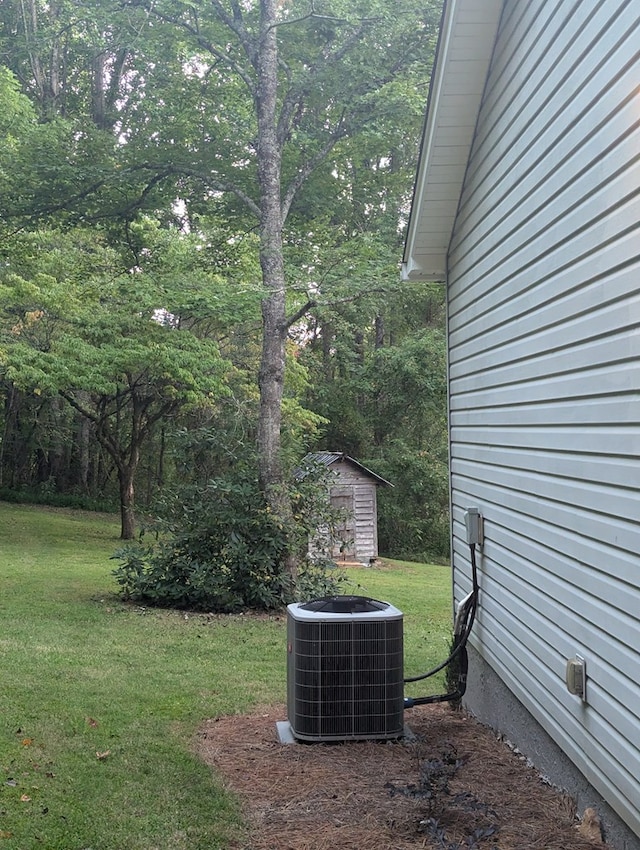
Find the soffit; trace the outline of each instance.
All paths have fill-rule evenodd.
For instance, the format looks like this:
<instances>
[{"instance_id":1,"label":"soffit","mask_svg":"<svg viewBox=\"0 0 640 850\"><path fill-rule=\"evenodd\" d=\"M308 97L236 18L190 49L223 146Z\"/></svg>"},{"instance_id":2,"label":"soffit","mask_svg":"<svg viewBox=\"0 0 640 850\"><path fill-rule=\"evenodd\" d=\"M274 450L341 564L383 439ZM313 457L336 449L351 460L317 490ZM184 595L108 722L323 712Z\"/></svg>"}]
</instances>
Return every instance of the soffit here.
<instances>
[{"instance_id":1,"label":"soffit","mask_svg":"<svg viewBox=\"0 0 640 850\"><path fill-rule=\"evenodd\" d=\"M446 259L475 129L502 8L503 0L445 0L437 51L431 80L425 125L402 267L402 277L406 280L444 280L446 276Z\"/></svg>"}]
</instances>

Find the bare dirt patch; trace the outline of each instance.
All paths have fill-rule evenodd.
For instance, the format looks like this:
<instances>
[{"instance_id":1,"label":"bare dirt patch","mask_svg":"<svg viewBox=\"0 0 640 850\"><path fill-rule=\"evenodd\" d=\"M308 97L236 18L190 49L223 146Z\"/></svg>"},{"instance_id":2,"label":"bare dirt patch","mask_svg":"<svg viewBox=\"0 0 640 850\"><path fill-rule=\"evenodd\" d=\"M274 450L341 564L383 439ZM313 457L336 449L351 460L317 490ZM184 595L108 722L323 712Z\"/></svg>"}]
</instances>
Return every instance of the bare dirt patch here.
<instances>
[{"instance_id":1,"label":"bare dirt patch","mask_svg":"<svg viewBox=\"0 0 640 850\"><path fill-rule=\"evenodd\" d=\"M446 706L424 706L407 712L407 722L416 739L396 742L353 742L333 744L279 744L275 723L286 718L285 706L275 706L247 715L225 716L210 720L201 728L197 744L199 754L241 799L249 830L235 844L237 850L412 850L419 847L441 850L593 850L594 846L605 848L595 814L588 811L580 824L572 800L546 784L524 758L475 720Z\"/></svg>"}]
</instances>

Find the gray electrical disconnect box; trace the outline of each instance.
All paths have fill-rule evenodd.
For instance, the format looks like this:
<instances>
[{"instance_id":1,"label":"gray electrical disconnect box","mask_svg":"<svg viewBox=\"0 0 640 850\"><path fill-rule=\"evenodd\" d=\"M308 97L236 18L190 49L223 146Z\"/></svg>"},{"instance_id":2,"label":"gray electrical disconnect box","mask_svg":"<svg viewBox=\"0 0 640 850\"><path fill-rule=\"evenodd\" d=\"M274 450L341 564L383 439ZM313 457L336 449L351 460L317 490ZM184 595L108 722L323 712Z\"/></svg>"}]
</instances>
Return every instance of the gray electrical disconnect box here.
<instances>
[{"instance_id":1,"label":"gray electrical disconnect box","mask_svg":"<svg viewBox=\"0 0 640 850\"><path fill-rule=\"evenodd\" d=\"M566 683L569 693L579 696L584 702L586 699L586 664L584 658L576 654L574 658L568 660L566 668Z\"/></svg>"},{"instance_id":2,"label":"gray electrical disconnect box","mask_svg":"<svg viewBox=\"0 0 640 850\"><path fill-rule=\"evenodd\" d=\"M483 518L478 507L468 507L464 513L466 541L469 545L476 545L481 546L483 542Z\"/></svg>"}]
</instances>

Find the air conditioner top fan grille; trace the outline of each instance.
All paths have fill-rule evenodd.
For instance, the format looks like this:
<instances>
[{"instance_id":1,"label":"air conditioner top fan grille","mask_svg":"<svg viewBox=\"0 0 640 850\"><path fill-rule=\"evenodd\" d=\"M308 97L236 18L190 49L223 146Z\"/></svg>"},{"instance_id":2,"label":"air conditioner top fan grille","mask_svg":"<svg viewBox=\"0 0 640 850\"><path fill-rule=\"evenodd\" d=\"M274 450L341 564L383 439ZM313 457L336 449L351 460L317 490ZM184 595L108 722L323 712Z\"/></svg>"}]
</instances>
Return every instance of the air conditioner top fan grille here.
<instances>
[{"instance_id":1,"label":"air conditioner top fan grille","mask_svg":"<svg viewBox=\"0 0 640 850\"><path fill-rule=\"evenodd\" d=\"M292 603L287 606L289 616L299 621L316 622L320 621L331 622L361 622L366 620L373 621L396 619L402 619L402 613L390 603L360 596L338 595L316 599L301 603Z\"/></svg>"},{"instance_id":2,"label":"air conditioner top fan grille","mask_svg":"<svg viewBox=\"0 0 640 850\"><path fill-rule=\"evenodd\" d=\"M316 599L298 606L303 610L308 611L328 613L366 613L376 611L383 611L389 608L389 603L383 602L363 596L343 595L338 595Z\"/></svg>"}]
</instances>

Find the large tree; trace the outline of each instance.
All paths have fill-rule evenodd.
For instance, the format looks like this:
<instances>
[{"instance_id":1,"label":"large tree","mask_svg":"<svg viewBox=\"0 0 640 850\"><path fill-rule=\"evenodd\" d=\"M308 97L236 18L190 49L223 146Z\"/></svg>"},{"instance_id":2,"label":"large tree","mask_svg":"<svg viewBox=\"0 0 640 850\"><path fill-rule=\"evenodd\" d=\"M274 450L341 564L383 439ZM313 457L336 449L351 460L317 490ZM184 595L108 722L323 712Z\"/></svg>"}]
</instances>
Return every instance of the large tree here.
<instances>
[{"instance_id":1,"label":"large tree","mask_svg":"<svg viewBox=\"0 0 640 850\"><path fill-rule=\"evenodd\" d=\"M201 136L170 155L171 169L189 179L192 193L199 182L209 202L220 196L238 221L247 221L237 204L256 219L259 235L259 253L264 293L262 304L263 343L259 374L260 408L258 431L259 471L262 487L274 510L287 522L291 511L282 487L281 424L286 342L292 326L316 300L294 295L289 284L299 276L287 271L287 251L312 225L313 197L306 199L304 189L322 168L324 180L324 210L345 193L344 175L333 165L339 146L379 125L386 110L400 115L403 98L411 88L415 100L415 76L418 68L424 85L436 23L437 5L406 1L396 5L374 0L364 3L282 3L275 0L241 3L236 0L186 3L174 0L161 0L148 8L160 23L183 32L183 61L197 83L200 100L194 112L201 117ZM173 133L170 127L160 140L156 160L147 159L148 169L160 172L160 146L165 167ZM369 171L394 168L392 158L369 163Z\"/></svg>"}]
</instances>

